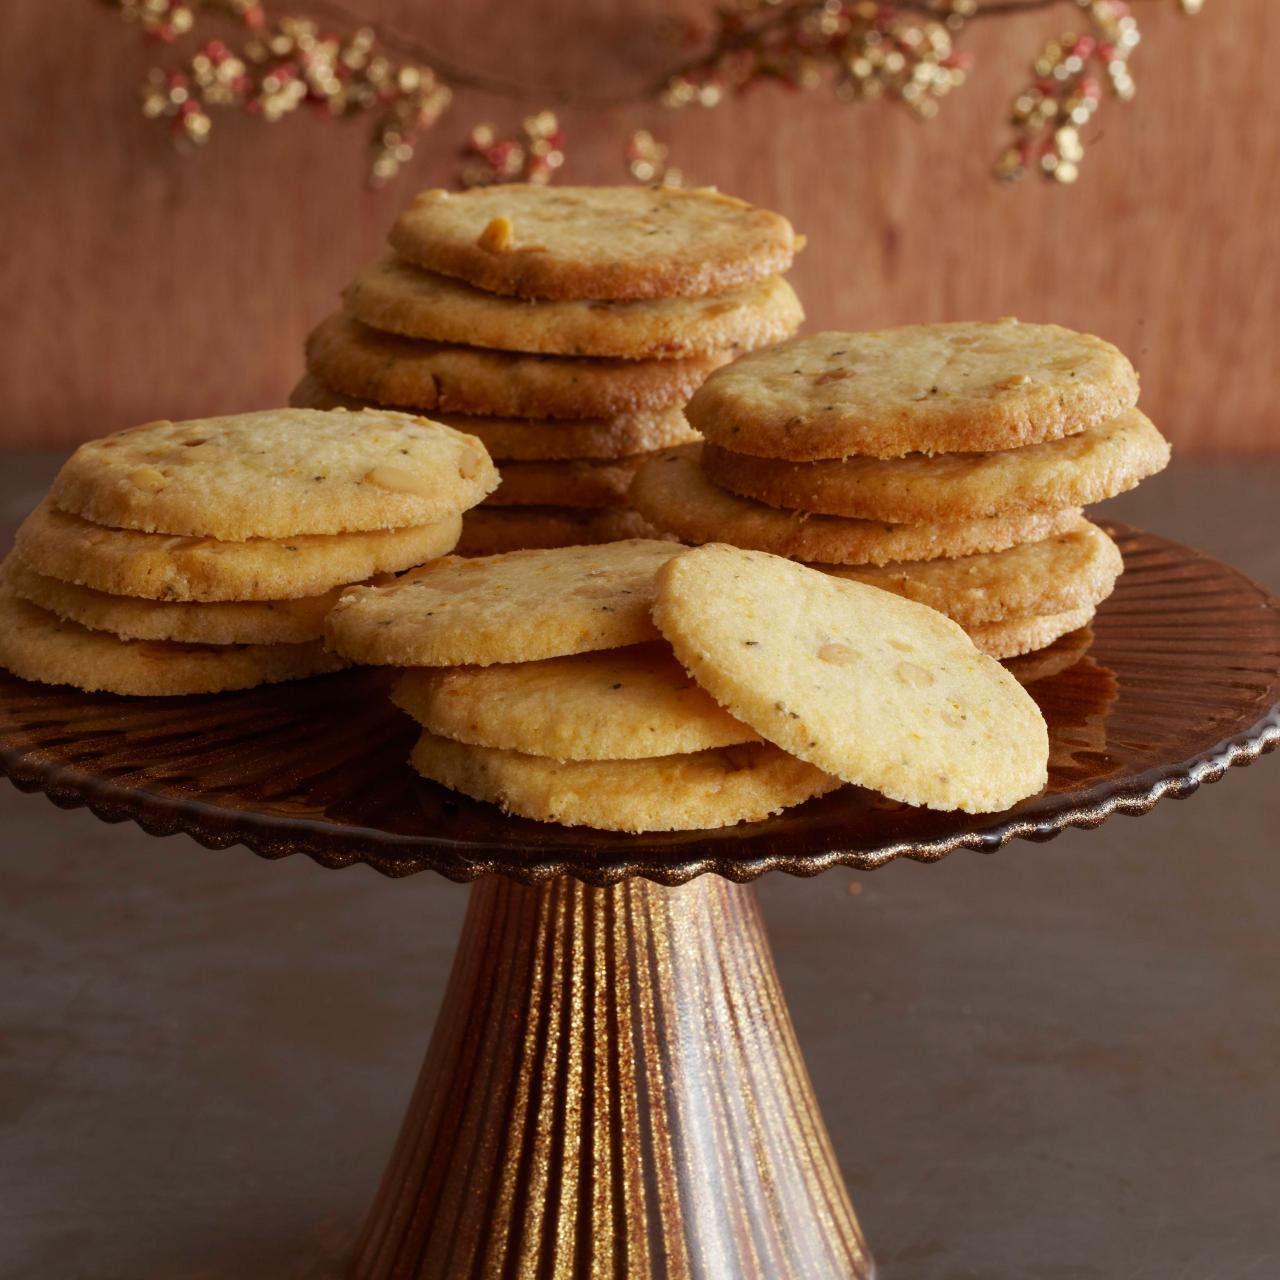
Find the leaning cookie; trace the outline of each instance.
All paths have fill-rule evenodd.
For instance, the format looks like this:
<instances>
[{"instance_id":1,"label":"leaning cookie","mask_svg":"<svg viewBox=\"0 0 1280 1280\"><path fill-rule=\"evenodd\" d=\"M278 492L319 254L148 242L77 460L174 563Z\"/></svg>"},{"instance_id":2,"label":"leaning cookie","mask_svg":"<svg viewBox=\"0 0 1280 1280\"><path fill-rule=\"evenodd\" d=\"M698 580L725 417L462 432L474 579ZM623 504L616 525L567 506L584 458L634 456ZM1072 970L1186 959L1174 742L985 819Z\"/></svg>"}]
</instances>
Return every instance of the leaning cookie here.
<instances>
[{"instance_id":1,"label":"leaning cookie","mask_svg":"<svg viewBox=\"0 0 1280 1280\"><path fill-rule=\"evenodd\" d=\"M104 692L134 696L161 696L218 693L334 672L347 665L342 659L325 651L321 643L210 646L148 641L129 641L64 620L19 598L7 584L0 584L0 666L27 680L56 685L69 685L87 692Z\"/></svg>"},{"instance_id":2,"label":"leaning cookie","mask_svg":"<svg viewBox=\"0 0 1280 1280\"><path fill-rule=\"evenodd\" d=\"M649 759L558 762L544 757L468 745L425 733L411 755L413 767L423 776L473 798L500 806L504 811L538 821L627 832L713 829L762 819L841 786L840 781L764 742Z\"/></svg>"},{"instance_id":3,"label":"leaning cookie","mask_svg":"<svg viewBox=\"0 0 1280 1280\"><path fill-rule=\"evenodd\" d=\"M680 553L658 570L653 618L683 667L726 710L773 743L819 769L908 804L970 812L1000 811L1042 789L1047 779L1048 735L1044 719L1030 696L997 662L979 652L960 627L934 610L865 585L843 581L775 556L713 544Z\"/></svg>"}]
</instances>

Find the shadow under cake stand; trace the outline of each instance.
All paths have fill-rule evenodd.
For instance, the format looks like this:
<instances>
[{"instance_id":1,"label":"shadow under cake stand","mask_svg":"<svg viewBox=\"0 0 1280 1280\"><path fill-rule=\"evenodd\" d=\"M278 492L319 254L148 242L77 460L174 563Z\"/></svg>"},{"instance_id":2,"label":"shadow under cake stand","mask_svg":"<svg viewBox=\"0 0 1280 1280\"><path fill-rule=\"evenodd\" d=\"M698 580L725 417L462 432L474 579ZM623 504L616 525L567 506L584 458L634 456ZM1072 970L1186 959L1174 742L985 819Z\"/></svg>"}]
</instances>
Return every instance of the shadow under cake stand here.
<instances>
[{"instance_id":1,"label":"shadow under cake stand","mask_svg":"<svg viewBox=\"0 0 1280 1280\"><path fill-rule=\"evenodd\" d=\"M385 699L386 672L365 671L214 698L126 699L35 685L0 674L0 768L23 790L41 790L62 807L85 805L106 821L134 820L151 834L187 833L209 848L243 844L269 859L303 852L329 868L363 861L392 877L428 870L475 883L451 975L417 1087L351 1266L359 1280L408 1277L701 1277L713 1280L867 1277L874 1272L808 1079L749 881L773 868L807 876L837 865L869 870L900 856L931 862L960 847L992 852L1016 836L1044 841L1070 826L1095 827L1113 813L1144 814L1163 796L1184 796L1280 742L1280 602L1224 564L1144 532L1115 528L1128 569L1087 633L1011 664L1040 704L1051 729L1050 783L1044 792L999 815L944 814L898 806L849 787L765 822L710 832L625 836L511 819L419 779L405 762L417 729Z\"/></svg>"}]
</instances>

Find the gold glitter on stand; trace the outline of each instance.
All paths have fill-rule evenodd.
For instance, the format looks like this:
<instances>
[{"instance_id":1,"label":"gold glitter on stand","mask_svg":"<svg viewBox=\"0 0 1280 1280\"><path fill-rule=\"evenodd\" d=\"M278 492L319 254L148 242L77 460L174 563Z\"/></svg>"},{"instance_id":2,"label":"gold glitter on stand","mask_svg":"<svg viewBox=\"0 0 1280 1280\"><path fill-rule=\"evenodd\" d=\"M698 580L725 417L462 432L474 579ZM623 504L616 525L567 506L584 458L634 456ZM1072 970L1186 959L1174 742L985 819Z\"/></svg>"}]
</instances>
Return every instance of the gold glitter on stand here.
<instances>
[{"instance_id":1,"label":"gold glitter on stand","mask_svg":"<svg viewBox=\"0 0 1280 1280\"><path fill-rule=\"evenodd\" d=\"M491 876L474 887L455 965L421 1077L358 1250L353 1275L360 1280L424 1277L470 1280L499 1275L627 1280L708 1276L789 1280L812 1276L868 1280L872 1267L804 1068L752 890L706 875L671 890L638 878L601 890L564 877L534 888Z\"/></svg>"}]
</instances>

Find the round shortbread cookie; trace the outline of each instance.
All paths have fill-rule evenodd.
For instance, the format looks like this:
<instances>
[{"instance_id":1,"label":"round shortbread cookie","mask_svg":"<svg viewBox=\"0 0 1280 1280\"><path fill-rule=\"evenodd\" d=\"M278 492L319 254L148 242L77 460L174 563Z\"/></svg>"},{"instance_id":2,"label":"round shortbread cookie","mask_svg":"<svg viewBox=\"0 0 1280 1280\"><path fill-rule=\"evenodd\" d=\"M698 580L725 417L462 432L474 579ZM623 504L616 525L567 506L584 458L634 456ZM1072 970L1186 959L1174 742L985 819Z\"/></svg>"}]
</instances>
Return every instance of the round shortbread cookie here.
<instances>
[{"instance_id":1,"label":"round shortbread cookie","mask_svg":"<svg viewBox=\"0 0 1280 1280\"><path fill-rule=\"evenodd\" d=\"M535 418L596 418L669 408L683 403L726 358L720 354L679 359L636 361L518 354L426 342L379 332L337 313L322 321L309 335L306 346L308 368L321 382L345 395L383 405L403 406L422 411Z\"/></svg>"},{"instance_id":2,"label":"round shortbread cookie","mask_svg":"<svg viewBox=\"0 0 1280 1280\"><path fill-rule=\"evenodd\" d=\"M957 624L932 609L861 584L843 581L774 556L713 543L676 556L658 571L653 618L683 666L718 703L776 745L827 772L905 803L939 809L984 812L1003 810L1045 786L1049 736L1040 710L1011 675L977 649Z\"/></svg>"},{"instance_id":3,"label":"round shortbread cookie","mask_svg":"<svg viewBox=\"0 0 1280 1280\"><path fill-rule=\"evenodd\" d=\"M202 645L297 644L323 639L323 620L343 589L339 586L322 595L292 600L224 602L214 603L157 601L112 595L51 578L37 573L13 554L5 562L6 577L14 594L66 621L73 621L90 630L109 632L124 640L160 640Z\"/></svg>"},{"instance_id":4,"label":"round shortbread cookie","mask_svg":"<svg viewBox=\"0 0 1280 1280\"><path fill-rule=\"evenodd\" d=\"M282 600L313 596L388 572L398 572L449 553L457 544L463 520L457 515L420 527L372 532L227 542L209 538L187 538L102 527L57 509L47 497L27 518L16 533L15 549L39 574L110 594L155 600L204 602Z\"/></svg>"},{"instance_id":5,"label":"round shortbread cookie","mask_svg":"<svg viewBox=\"0 0 1280 1280\"><path fill-rule=\"evenodd\" d=\"M776 507L898 523L984 518L1029 511L1084 506L1122 493L1168 465L1170 447L1152 423L1136 408L1107 421L1061 439L991 453L917 454L893 460L860 457L810 462L788 462L735 453L709 443L703 448L703 468L710 479L735 493Z\"/></svg>"},{"instance_id":6,"label":"round shortbread cookie","mask_svg":"<svg viewBox=\"0 0 1280 1280\"><path fill-rule=\"evenodd\" d=\"M623 506L636 471L644 455L628 459L608 460L575 460L505 463L499 468L501 481L497 490L485 500L491 506L561 506L573 508L602 508Z\"/></svg>"},{"instance_id":7,"label":"round shortbread cookie","mask_svg":"<svg viewBox=\"0 0 1280 1280\"><path fill-rule=\"evenodd\" d=\"M536 298L583 299L639 299L702 295L787 271L794 257L797 238L785 217L713 191L632 186L570 187L506 184L454 193L436 189L420 193L390 231L390 244L403 258L428 269L459 278L490 292Z\"/></svg>"},{"instance_id":8,"label":"round shortbread cookie","mask_svg":"<svg viewBox=\"0 0 1280 1280\"><path fill-rule=\"evenodd\" d=\"M998 659L1014 658L1046 647L1061 637L1087 626L1095 614L1095 606L1087 605L1077 609L1038 616L1014 617L966 629L975 646L985 654Z\"/></svg>"},{"instance_id":9,"label":"round shortbread cookie","mask_svg":"<svg viewBox=\"0 0 1280 1280\"><path fill-rule=\"evenodd\" d=\"M331 647L355 661L370 665L451 666L519 662L636 644L657 638L650 616L656 570L682 548L669 542L632 540L601 545L522 551L476 559L449 557L408 574L384 587L357 587L345 593L329 616L326 629Z\"/></svg>"},{"instance_id":10,"label":"round shortbread cookie","mask_svg":"<svg viewBox=\"0 0 1280 1280\"><path fill-rule=\"evenodd\" d=\"M157 696L214 693L334 672L347 664L325 651L321 643L214 646L190 645L159 641L129 641L64 620L16 596L7 585L0 584L0 666L27 680L132 696Z\"/></svg>"},{"instance_id":11,"label":"round shortbread cookie","mask_svg":"<svg viewBox=\"0 0 1280 1280\"><path fill-rule=\"evenodd\" d=\"M1087 625L1074 631L1066 633L1043 648L1004 661L1005 668L1023 685L1028 685L1063 673L1076 665L1087 653L1093 643L1093 632L1091 626Z\"/></svg>"},{"instance_id":12,"label":"round shortbread cookie","mask_svg":"<svg viewBox=\"0 0 1280 1280\"><path fill-rule=\"evenodd\" d=\"M999 552L954 558L890 564L878 567L813 566L837 577L878 587L940 611L967 629L1008 619L1095 607L1110 594L1123 567L1121 552L1109 536L1098 527L1082 519L1075 528L1036 542L1024 543Z\"/></svg>"},{"instance_id":13,"label":"round shortbread cookie","mask_svg":"<svg viewBox=\"0 0 1280 1280\"><path fill-rule=\"evenodd\" d=\"M756 733L723 710L687 675L664 643L656 643L520 663L473 667L418 669L405 672L393 689L392 700L430 733L464 743L566 761L632 759L681 754L758 740Z\"/></svg>"},{"instance_id":14,"label":"round shortbread cookie","mask_svg":"<svg viewBox=\"0 0 1280 1280\"><path fill-rule=\"evenodd\" d=\"M1115 347L1099 338L1054 326L1006 322L921 325L863 333L828 332L797 339L743 358L708 380L687 406L688 419L711 441L735 452L800 461L864 455L893 459L907 454L1004 450L1066 436L1116 416L1137 402L1138 378L1131 364Z\"/></svg>"},{"instance_id":15,"label":"round shortbread cookie","mask_svg":"<svg viewBox=\"0 0 1280 1280\"><path fill-rule=\"evenodd\" d=\"M661 452L640 466L628 497L636 510L660 530L693 544L721 541L798 560L835 564L882 564L985 553L1044 538L1072 527L1080 517L1079 509L1026 513L990 519L914 525L902 525L785 511L732 494L709 481L699 465L699 444Z\"/></svg>"},{"instance_id":16,"label":"round shortbread cookie","mask_svg":"<svg viewBox=\"0 0 1280 1280\"><path fill-rule=\"evenodd\" d=\"M109 527L235 541L395 529L432 523L473 506L498 485L498 475L479 439L408 414L375 410L358 412L280 409L175 423L161 420L80 445L55 478L50 494L58 508Z\"/></svg>"},{"instance_id":17,"label":"round shortbread cookie","mask_svg":"<svg viewBox=\"0 0 1280 1280\"><path fill-rule=\"evenodd\" d=\"M790 337L805 317L793 288L777 275L704 297L629 301L563 300L524 301L484 292L460 280L432 273L390 256L367 267L343 293L345 310L368 326L407 337L527 353L643 359L660 359L723 352L740 354Z\"/></svg>"},{"instance_id":18,"label":"round shortbread cookie","mask_svg":"<svg viewBox=\"0 0 1280 1280\"><path fill-rule=\"evenodd\" d=\"M526 461L576 459L613 459L636 455L699 439L687 422L679 405L663 409L638 411L600 419L538 419L437 414L435 420L479 438L494 461ZM308 372L290 393L290 405L322 409L343 408L360 409L365 402L336 393Z\"/></svg>"},{"instance_id":19,"label":"round shortbread cookie","mask_svg":"<svg viewBox=\"0 0 1280 1280\"><path fill-rule=\"evenodd\" d=\"M662 536L638 513L628 508L585 509L553 506L503 507L482 506L474 509L464 517L461 536L455 549L459 556L487 556L525 549L546 549L600 544L639 538L658 539Z\"/></svg>"},{"instance_id":20,"label":"round shortbread cookie","mask_svg":"<svg viewBox=\"0 0 1280 1280\"><path fill-rule=\"evenodd\" d=\"M752 743L694 753L635 760L559 762L542 757L469 745L424 733L411 755L413 767L426 778L476 799L498 805L503 811L539 821L628 832L708 829L761 820L840 786L840 781L766 743Z\"/></svg>"}]
</instances>

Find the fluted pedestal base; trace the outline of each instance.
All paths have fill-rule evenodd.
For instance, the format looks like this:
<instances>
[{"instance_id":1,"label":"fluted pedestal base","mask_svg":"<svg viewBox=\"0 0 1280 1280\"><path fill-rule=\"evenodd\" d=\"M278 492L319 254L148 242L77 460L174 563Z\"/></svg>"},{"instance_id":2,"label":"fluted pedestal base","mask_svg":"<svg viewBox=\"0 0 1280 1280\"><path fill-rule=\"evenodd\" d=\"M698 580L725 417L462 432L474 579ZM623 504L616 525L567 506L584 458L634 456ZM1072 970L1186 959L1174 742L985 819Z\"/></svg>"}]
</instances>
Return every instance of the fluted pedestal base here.
<instances>
[{"instance_id":1,"label":"fluted pedestal base","mask_svg":"<svg viewBox=\"0 0 1280 1280\"><path fill-rule=\"evenodd\" d=\"M639 878L602 890L565 878L535 889L493 876L475 885L449 986L417 1087L357 1252L352 1274L360 1280L461 1280L484 1277L746 1280L862 1280L873 1272L796 1043L752 890L706 875L680 888L662 888Z\"/></svg>"}]
</instances>

